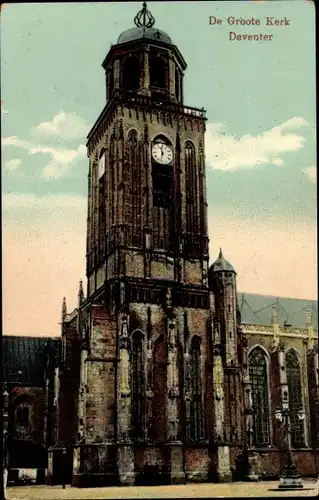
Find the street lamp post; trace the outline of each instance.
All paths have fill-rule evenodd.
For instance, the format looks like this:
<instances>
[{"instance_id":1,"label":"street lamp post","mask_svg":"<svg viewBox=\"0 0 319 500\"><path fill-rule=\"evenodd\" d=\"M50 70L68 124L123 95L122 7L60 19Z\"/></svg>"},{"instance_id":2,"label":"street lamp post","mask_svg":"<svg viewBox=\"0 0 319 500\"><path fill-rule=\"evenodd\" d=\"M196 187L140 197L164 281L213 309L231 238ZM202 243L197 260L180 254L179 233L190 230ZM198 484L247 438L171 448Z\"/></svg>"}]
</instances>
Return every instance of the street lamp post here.
<instances>
[{"instance_id":1,"label":"street lamp post","mask_svg":"<svg viewBox=\"0 0 319 500\"><path fill-rule=\"evenodd\" d=\"M284 428L286 433L287 439L287 455L286 464L284 469L280 477L280 483L277 488L284 489L299 489L303 488L302 480L301 476L297 470L296 466L293 460L291 449L291 423L289 406L288 402L284 402L281 408L277 409L275 412L275 416L277 420L284 423ZM298 413L298 420L304 420L305 414L302 408Z\"/></svg>"}]
</instances>

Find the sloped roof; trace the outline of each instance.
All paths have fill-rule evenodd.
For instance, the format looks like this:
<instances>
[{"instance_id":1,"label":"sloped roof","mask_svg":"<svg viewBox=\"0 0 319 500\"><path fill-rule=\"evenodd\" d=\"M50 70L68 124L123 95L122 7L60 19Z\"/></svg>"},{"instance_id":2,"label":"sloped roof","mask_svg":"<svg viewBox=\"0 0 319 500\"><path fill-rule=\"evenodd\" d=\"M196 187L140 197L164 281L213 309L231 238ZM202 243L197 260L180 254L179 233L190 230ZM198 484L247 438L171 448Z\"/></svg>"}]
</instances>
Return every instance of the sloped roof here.
<instances>
[{"instance_id":1,"label":"sloped roof","mask_svg":"<svg viewBox=\"0 0 319 500\"><path fill-rule=\"evenodd\" d=\"M172 41L168 34L163 31L156 28L148 27L133 27L123 32L119 37L117 42L118 44L125 43L141 39L153 40L157 41L161 41L168 44L172 44Z\"/></svg>"},{"instance_id":2,"label":"sloped roof","mask_svg":"<svg viewBox=\"0 0 319 500\"><path fill-rule=\"evenodd\" d=\"M306 328L306 309L312 310L312 323L314 328L317 329L318 321L318 305L317 301L282 297L278 297L263 295L248 293L237 293L238 304L241 314L241 320L243 324L250 324L271 325L271 313L273 305L277 304L280 326L284 326L284 323L293 327L302 328Z\"/></svg>"},{"instance_id":3,"label":"sloped roof","mask_svg":"<svg viewBox=\"0 0 319 500\"><path fill-rule=\"evenodd\" d=\"M222 271L235 272L235 271L231 263L225 259L221 247L218 258L215 261L210 268L210 273L214 273Z\"/></svg>"},{"instance_id":4,"label":"sloped roof","mask_svg":"<svg viewBox=\"0 0 319 500\"><path fill-rule=\"evenodd\" d=\"M27 386L43 386L48 353L57 349L59 338L43 337L15 336L2 336L2 380L4 384L21 384Z\"/></svg>"}]
</instances>

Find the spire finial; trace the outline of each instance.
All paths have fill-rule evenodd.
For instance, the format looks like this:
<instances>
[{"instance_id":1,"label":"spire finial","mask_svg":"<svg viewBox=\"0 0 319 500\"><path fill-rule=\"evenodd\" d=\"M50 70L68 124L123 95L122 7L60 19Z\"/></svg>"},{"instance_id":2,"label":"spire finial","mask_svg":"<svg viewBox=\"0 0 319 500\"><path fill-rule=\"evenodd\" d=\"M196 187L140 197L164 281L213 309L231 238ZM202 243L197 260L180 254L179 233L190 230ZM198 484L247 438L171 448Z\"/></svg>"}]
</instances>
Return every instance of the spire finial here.
<instances>
[{"instance_id":1,"label":"spire finial","mask_svg":"<svg viewBox=\"0 0 319 500\"><path fill-rule=\"evenodd\" d=\"M66 316L67 312L66 297L63 297L61 313L62 324L63 323Z\"/></svg>"},{"instance_id":2,"label":"spire finial","mask_svg":"<svg viewBox=\"0 0 319 500\"><path fill-rule=\"evenodd\" d=\"M220 246L219 257L217 258L222 259L223 257L222 249Z\"/></svg>"},{"instance_id":3,"label":"spire finial","mask_svg":"<svg viewBox=\"0 0 319 500\"><path fill-rule=\"evenodd\" d=\"M79 306L83 303L84 299L83 282L84 281L80 280L79 285L78 298L78 302Z\"/></svg>"},{"instance_id":4,"label":"spire finial","mask_svg":"<svg viewBox=\"0 0 319 500\"><path fill-rule=\"evenodd\" d=\"M306 327L309 328L311 327L312 321L312 313L311 309L307 309L306 312Z\"/></svg>"},{"instance_id":5,"label":"spire finial","mask_svg":"<svg viewBox=\"0 0 319 500\"><path fill-rule=\"evenodd\" d=\"M151 13L147 8L147 4L144 0L142 9L138 12L134 19L134 22L137 27L150 28L155 24L155 20Z\"/></svg>"}]
</instances>

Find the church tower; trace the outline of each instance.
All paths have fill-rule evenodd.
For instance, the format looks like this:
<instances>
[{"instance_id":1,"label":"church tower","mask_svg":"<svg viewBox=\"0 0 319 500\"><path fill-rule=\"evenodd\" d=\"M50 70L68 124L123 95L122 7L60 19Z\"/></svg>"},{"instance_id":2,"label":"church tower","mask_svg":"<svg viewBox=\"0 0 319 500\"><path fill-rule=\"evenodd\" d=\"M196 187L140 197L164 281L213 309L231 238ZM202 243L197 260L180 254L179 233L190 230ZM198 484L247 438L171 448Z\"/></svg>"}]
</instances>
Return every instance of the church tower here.
<instances>
[{"instance_id":1,"label":"church tower","mask_svg":"<svg viewBox=\"0 0 319 500\"><path fill-rule=\"evenodd\" d=\"M243 339L241 333L239 312L237 306L236 272L230 262L225 259L221 248L219 256L209 269L209 282L210 288L214 295L215 311L215 331L213 335L213 377L215 389L217 379L221 379L222 398L214 402L214 408L215 416L219 415L223 417L215 420L218 428L218 421L223 420L223 425L219 430L219 435L218 439L225 443L230 448L242 447L244 443L243 422L244 414L243 401L244 397L243 390ZM227 469L222 472L226 477L230 478ZM218 452L225 453L223 447Z\"/></svg>"},{"instance_id":2,"label":"church tower","mask_svg":"<svg viewBox=\"0 0 319 500\"><path fill-rule=\"evenodd\" d=\"M74 454L73 483L78 485L110 483L133 484L155 474L158 482L183 482L185 478L203 480L208 478L210 458L206 444L211 437L211 421L207 416L209 412L207 364L209 359L210 299L208 284L208 236L204 149L205 111L184 105L183 83L186 64L180 52L166 33L154 27L155 21L145 3L134 19L135 26L121 34L103 61L106 83L106 104L88 136L87 144L89 160L87 234L87 297L79 306L79 328L82 339L81 374L78 409L78 441Z\"/></svg>"}]
</instances>

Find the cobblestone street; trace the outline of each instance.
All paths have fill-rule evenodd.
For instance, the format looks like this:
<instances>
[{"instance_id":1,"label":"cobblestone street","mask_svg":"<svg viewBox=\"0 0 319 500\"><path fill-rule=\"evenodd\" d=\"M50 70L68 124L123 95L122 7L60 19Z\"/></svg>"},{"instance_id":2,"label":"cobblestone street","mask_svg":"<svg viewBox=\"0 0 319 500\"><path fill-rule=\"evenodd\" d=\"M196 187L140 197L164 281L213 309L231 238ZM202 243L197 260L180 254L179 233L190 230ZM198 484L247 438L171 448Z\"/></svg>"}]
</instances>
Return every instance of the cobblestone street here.
<instances>
[{"instance_id":1,"label":"cobblestone street","mask_svg":"<svg viewBox=\"0 0 319 500\"><path fill-rule=\"evenodd\" d=\"M249 483L243 482L224 484L213 484L209 483L199 484L178 485L146 487L120 487L98 488L88 488L82 489L67 487L63 490L61 486L50 487L36 486L24 486L7 488L7 492L6 496L7 500L43 500L68 499L72 500L81 499L126 499L130 498L134 499L143 498L184 498L188 497L199 498L222 497L264 497L313 496L318 495L318 484L313 480L305 481L303 490L285 491L277 489L278 481L266 482L255 482Z\"/></svg>"}]
</instances>

